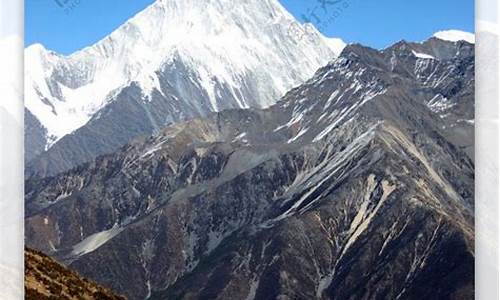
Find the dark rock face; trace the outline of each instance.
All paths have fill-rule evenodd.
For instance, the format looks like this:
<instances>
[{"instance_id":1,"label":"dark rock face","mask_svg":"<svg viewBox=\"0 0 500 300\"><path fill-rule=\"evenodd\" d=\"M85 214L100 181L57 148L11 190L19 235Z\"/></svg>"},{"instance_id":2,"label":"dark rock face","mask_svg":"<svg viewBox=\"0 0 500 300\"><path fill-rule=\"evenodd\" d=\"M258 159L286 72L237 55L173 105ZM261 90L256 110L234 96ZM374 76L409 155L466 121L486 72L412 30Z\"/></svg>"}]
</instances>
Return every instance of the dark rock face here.
<instances>
[{"instance_id":1,"label":"dark rock face","mask_svg":"<svg viewBox=\"0 0 500 300\"><path fill-rule=\"evenodd\" d=\"M38 179L34 177L27 182L26 237L28 245L47 252L87 276L135 299L472 299L474 287L474 163L472 159L474 102L474 46L463 42L453 43L432 39L422 45L402 42L380 52L360 45L349 45L339 58L318 71L312 79L291 91L277 104L265 110L229 110L165 128L152 137L137 139L113 154L103 156L58 176ZM422 58L423 53L435 58Z\"/></svg>"}]
</instances>

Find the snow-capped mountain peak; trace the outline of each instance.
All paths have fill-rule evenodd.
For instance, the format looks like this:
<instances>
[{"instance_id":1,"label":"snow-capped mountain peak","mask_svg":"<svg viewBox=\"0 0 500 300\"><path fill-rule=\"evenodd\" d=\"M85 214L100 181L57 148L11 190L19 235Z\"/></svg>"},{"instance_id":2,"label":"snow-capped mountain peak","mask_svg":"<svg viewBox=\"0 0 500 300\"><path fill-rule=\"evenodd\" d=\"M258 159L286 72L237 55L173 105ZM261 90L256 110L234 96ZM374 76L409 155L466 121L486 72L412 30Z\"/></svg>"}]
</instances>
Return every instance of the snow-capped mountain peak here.
<instances>
[{"instance_id":1,"label":"snow-capped mountain peak","mask_svg":"<svg viewBox=\"0 0 500 300\"><path fill-rule=\"evenodd\" d=\"M475 42L475 36L473 33L457 30L445 30L443 31L435 32L434 37L439 38L439 39L454 42L461 41L461 40L474 44Z\"/></svg>"},{"instance_id":2,"label":"snow-capped mountain peak","mask_svg":"<svg viewBox=\"0 0 500 300\"><path fill-rule=\"evenodd\" d=\"M176 57L193 72L192 76L208 99L208 104L198 103L201 99L181 99L181 101L190 101L189 106L201 107L208 106L211 112L230 107L267 106L273 104L283 93L307 79L317 69L339 54L345 44L337 39L329 39L299 23L275 0L250 0L236 4L228 0L158 0L97 43L67 56L63 56L45 49L42 45L32 45L26 49L26 107L47 130L48 147L62 137L85 125L93 115L109 103L119 91L135 82L140 86L146 102L154 90L163 92L157 75ZM252 89L251 100L241 89ZM220 85L227 86L226 96L220 89Z\"/></svg>"}]
</instances>

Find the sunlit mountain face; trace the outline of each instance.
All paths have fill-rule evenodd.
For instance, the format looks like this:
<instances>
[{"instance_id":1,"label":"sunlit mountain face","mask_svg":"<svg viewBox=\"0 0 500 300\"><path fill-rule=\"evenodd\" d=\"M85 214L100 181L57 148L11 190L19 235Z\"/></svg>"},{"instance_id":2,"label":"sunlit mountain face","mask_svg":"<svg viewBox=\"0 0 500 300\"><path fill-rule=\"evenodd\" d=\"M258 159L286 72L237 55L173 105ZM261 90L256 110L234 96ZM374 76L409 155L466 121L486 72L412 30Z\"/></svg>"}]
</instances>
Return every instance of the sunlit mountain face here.
<instances>
[{"instance_id":1,"label":"sunlit mountain face","mask_svg":"<svg viewBox=\"0 0 500 300\"><path fill-rule=\"evenodd\" d=\"M156 133L165 126L226 109L239 108L265 108L277 102L288 90L299 85L312 76L317 69L339 55L345 45L341 40L326 38L312 26L299 24L276 0L251 0L238 5L226 0L208 1L156 1L98 43L66 56L45 49L43 45L35 44L26 49L26 113L31 135L27 142L26 160L31 163L27 168L37 175L52 175L93 159L99 155L114 151L136 136Z\"/></svg>"}]
</instances>

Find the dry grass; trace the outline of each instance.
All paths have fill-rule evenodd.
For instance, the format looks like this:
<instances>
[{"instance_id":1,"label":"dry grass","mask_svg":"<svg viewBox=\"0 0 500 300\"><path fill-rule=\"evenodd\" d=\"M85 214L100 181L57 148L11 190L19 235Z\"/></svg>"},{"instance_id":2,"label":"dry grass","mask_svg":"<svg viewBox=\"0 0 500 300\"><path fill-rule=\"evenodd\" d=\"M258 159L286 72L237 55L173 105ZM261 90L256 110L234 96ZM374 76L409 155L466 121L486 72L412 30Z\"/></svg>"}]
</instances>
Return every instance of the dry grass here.
<instances>
[{"instance_id":1,"label":"dry grass","mask_svg":"<svg viewBox=\"0 0 500 300\"><path fill-rule=\"evenodd\" d=\"M44 300L48 299L53 300L57 299L64 300L92 300L96 299L103 300L124 300L124 297L115 295L112 291L80 276L75 272L68 269L51 258L40 252L30 249L25 249L25 299L30 300Z\"/></svg>"}]
</instances>

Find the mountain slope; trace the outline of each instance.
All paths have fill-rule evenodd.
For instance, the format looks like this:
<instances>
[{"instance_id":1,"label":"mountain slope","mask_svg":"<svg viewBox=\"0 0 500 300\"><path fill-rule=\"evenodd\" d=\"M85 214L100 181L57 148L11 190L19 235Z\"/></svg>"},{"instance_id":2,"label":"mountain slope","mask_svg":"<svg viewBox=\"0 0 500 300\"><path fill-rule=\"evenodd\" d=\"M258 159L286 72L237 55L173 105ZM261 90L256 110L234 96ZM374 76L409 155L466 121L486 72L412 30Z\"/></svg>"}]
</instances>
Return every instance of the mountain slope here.
<instances>
[{"instance_id":1,"label":"mountain slope","mask_svg":"<svg viewBox=\"0 0 500 300\"><path fill-rule=\"evenodd\" d=\"M158 0L98 43L68 56L63 56L45 49L42 45L33 45L26 49L26 108L45 128L45 148L56 148L33 166L35 173L53 173L67 169L100 155L115 150L137 135L150 134L167 125L216 111L232 108L266 107L275 103L286 91L308 79L317 69L339 54L345 44L341 41L327 39L309 25L301 25L275 0L250 0L237 5L228 0L185 1L175 0ZM297 30L304 32L304 36L296 34Z\"/></svg>"},{"instance_id":2,"label":"mountain slope","mask_svg":"<svg viewBox=\"0 0 500 300\"><path fill-rule=\"evenodd\" d=\"M74 272L69 270L45 255L37 251L30 249L25 249L25 299L30 300L57 299L76 299L115 300L126 299L122 297L114 295L111 291L81 277Z\"/></svg>"},{"instance_id":3,"label":"mountain slope","mask_svg":"<svg viewBox=\"0 0 500 300\"><path fill-rule=\"evenodd\" d=\"M288 92L278 103L266 109L231 109L167 127L154 136L138 139L117 151L55 177L29 180L26 186L26 235L28 245L47 252L89 277L108 285L134 299L273 299L278 298L317 299L469 299L473 296L474 240L474 164L466 147L474 142L470 131L474 108L474 46L466 42L449 42L433 38L421 44L401 42L381 51L357 45L348 45L339 57L318 71L310 80ZM106 266L106 271L95 269L95 265Z\"/></svg>"}]
</instances>

